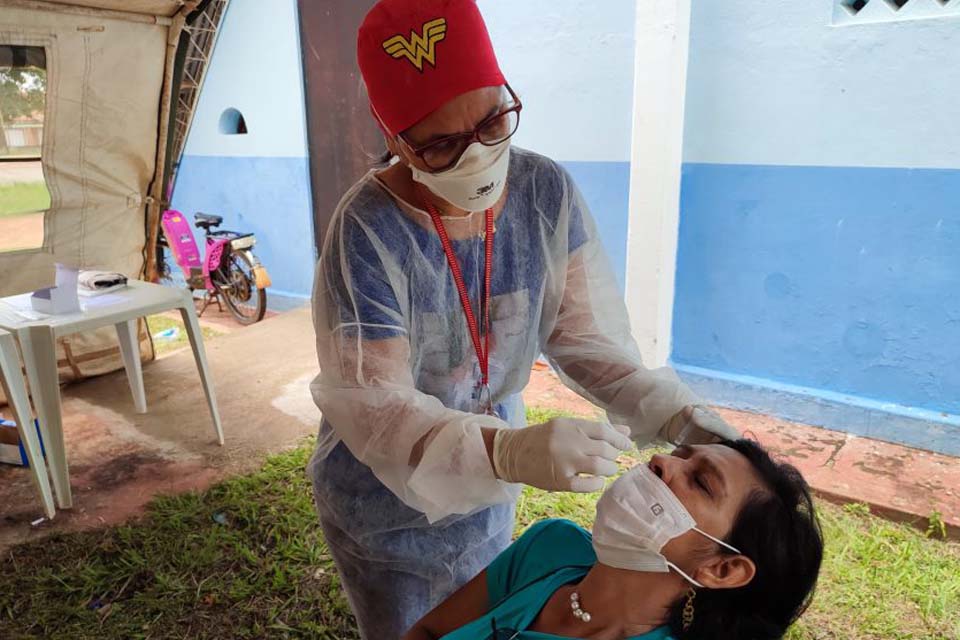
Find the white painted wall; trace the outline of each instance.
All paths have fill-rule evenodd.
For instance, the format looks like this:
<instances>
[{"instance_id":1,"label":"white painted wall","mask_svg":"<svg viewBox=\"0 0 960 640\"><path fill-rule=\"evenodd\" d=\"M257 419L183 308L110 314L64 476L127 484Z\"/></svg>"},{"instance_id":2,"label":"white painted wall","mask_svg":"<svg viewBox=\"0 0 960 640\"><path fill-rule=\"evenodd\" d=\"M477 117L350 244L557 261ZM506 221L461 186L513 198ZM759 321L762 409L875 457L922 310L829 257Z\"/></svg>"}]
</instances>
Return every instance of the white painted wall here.
<instances>
[{"instance_id":1,"label":"white painted wall","mask_svg":"<svg viewBox=\"0 0 960 640\"><path fill-rule=\"evenodd\" d=\"M245 157L306 157L305 109L296 0L231 0L225 15L185 148L184 155ZM220 116L229 106L238 109L244 117L249 130L248 135L222 135L218 128Z\"/></svg>"},{"instance_id":2,"label":"white painted wall","mask_svg":"<svg viewBox=\"0 0 960 640\"><path fill-rule=\"evenodd\" d=\"M660 365L669 358L675 277L681 161L703 163L960 168L960 118L955 117L960 95L960 67L955 60L960 47L960 21L957 17L833 27L834 0L764 3L744 1L692 3L688 0L637 0L634 114L626 295L635 334L648 365Z\"/></svg>"},{"instance_id":3,"label":"white painted wall","mask_svg":"<svg viewBox=\"0 0 960 640\"><path fill-rule=\"evenodd\" d=\"M690 17L690 0L638 0L636 16L636 38L634 108L630 200L630 216L627 247L626 299L634 334L647 366L660 366L666 363L670 353L678 227L686 78Z\"/></svg>"},{"instance_id":4,"label":"white painted wall","mask_svg":"<svg viewBox=\"0 0 960 640\"><path fill-rule=\"evenodd\" d=\"M685 152L685 162L708 163L927 168L960 168L960 63L960 17L831 27L834 0L804 0L797 2L707 1L693 3Z\"/></svg>"},{"instance_id":5,"label":"white painted wall","mask_svg":"<svg viewBox=\"0 0 960 640\"><path fill-rule=\"evenodd\" d=\"M516 137L517 144L561 161L610 161L625 162L630 159L630 140L634 47L634 0L605 0L601 3L591 0L480 0L479 4L492 38L503 72L524 103L521 126Z\"/></svg>"},{"instance_id":6,"label":"white painted wall","mask_svg":"<svg viewBox=\"0 0 960 640\"><path fill-rule=\"evenodd\" d=\"M606 0L601 11L589 0L478 0L506 77L524 101L522 124L516 138L516 143L561 161L630 161L634 46L634 0ZM305 113L295 0L231 0L199 103L185 152L190 155L271 156L302 157L306 154ZM217 131L220 114L229 106L241 110L251 132L246 136L224 136Z\"/></svg>"}]
</instances>

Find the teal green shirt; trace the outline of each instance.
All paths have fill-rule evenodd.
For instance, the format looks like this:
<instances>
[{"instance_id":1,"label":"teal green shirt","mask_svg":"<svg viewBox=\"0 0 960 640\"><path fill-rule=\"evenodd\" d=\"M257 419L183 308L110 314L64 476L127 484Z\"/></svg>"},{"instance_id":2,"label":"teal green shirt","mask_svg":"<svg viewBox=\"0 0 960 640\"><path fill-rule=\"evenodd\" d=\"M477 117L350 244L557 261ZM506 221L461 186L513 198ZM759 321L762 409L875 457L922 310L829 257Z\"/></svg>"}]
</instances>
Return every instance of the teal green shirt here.
<instances>
[{"instance_id":1,"label":"teal green shirt","mask_svg":"<svg viewBox=\"0 0 960 640\"><path fill-rule=\"evenodd\" d=\"M484 616L444 636L442 640L561 640L560 636L527 630L551 597L562 586L582 580L597 561L590 532L567 520L545 520L534 525L498 557L487 569L487 584L490 609ZM671 640L668 627L662 627L628 640ZM493 638L493 622L498 630L497 636Z\"/></svg>"}]
</instances>

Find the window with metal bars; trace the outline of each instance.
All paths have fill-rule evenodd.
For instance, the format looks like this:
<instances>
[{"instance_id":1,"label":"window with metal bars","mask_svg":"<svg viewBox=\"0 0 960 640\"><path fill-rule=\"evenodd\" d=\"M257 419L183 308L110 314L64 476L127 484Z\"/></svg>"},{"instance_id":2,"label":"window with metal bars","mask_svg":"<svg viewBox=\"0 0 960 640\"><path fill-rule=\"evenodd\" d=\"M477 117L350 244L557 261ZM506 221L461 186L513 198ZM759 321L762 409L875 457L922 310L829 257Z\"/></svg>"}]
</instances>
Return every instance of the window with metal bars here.
<instances>
[{"instance_id":1,"label":"window with metal bars","mask_svg":"<svg viewBox=\"0 0 960 640\"><path fill-rule=\"evenodd\" d=\"M953 17L960 16L960 0L834 0L834 25L844 25Z\"/></svg>"}]
</instances>

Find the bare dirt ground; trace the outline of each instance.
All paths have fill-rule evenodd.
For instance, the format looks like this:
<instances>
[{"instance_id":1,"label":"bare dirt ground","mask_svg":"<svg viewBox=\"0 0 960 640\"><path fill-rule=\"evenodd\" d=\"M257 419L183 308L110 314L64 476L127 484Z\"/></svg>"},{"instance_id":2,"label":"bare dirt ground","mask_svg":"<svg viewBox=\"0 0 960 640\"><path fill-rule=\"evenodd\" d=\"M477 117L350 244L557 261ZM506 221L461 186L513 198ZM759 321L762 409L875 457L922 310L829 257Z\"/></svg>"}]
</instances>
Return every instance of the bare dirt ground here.
<instances>
[{"instance_id":1,"label":"bare dirt ground","mask_svg":"<svg viewBox=\"0 0 960 640\"><path fill-rule=\"evenodd\" d=\"M43 245L44 229L43 225L44 215L43 211L16 216L8 216L0 218L0 252L26 249L39 248Z\"/></svg>"},{"instance_id":2,"label":"bare dirt ground","mask_svg":"<svg viewBox=\"0 0 960 640\"><path fill-rule=\"evenodd\" d=\"M0 185L21 182L42 182L44 179L41 162L37 161L9 162L0 163Z\"/></svg>"},{"instance_id":3,"label":"bare dirt ground","mask_svg":"<svg viewBox=\"0 0 960 640\"><path fill-rule=\"evenodd\" d=\"M38 248L43 244L43 212L21 215L0 217L0 252L25 249ZM0 185L18 183L43 182L44 178L40 161L25 161L21 162L6 162L0 163Z\"/></svg>"}]
</instances>

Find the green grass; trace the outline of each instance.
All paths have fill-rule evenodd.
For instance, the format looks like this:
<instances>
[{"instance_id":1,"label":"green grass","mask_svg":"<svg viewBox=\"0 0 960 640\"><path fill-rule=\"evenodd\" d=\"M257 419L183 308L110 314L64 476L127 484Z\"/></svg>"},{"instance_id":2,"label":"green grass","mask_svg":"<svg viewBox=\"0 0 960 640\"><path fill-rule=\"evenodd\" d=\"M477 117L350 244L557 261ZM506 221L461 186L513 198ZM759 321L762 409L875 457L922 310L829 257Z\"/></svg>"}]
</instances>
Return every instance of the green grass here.
<instances>
[{"instance_id":1,"label":"green grass","mask_svg":"<svg viewBox=\"0 0 960 640\"><path fill-rule=\"evenodd\" d=\"M47 210L50 206L50 195L44 182L18 182L10 184L0 184L0 217L18 215Z\"/></svg>"},{"instance_id":2,"label":"green grass","mask_svg":"<svg viewBox=\"0 0 960 640\"><path fill-rule=\"evenodd\" d=\"M147 318L148 327L151 335L155 335L172 328L177 329L177 334L175 338L161 338L157 337L153 339L155 351L158 357L180 350L189 346L189 340L181 321L164 315L154 315ZM224 333L206 326L201 326L201 331L206 341Z\"/></svg>"},{"instance_id":3,"label":"green grass","mask_svg":"<svg viewBox=\"0 0 960 640\"><path fill-rule=\"evenodd\" d=\"M228 480L204 492L155 499L144 519L113 529L57 536L16 547L0 558L0 638L322 638L353 639L357 636L332 563L320 534L304 469L313 444L308 441L296 450L273 457L257 473ZM841 507L819 503L829 547L817 599L805 618L791 631L790 640L917 638L945 640L960 638L960 546L928 538L922 532L870 516L864 506ZM518 506L517 532L544 517L567 517L589 527L597 495L548 494L527 489ZM538 422L560 413L531 408L529 422Z\"/></svg>"},{"instance_id":4,"label":"green grass","mask_svg":"<svg viewBox=\"0 0 960 640\"><path fill-rule=\"evenodd\" d=\"M304 469L310 449L306 446L271 459L255 475L233 478L205 492L156 499L146 517L140 522L100 531L61 536L12 549L0 566L0 638L236 638L295 637L330 638L352 637L350 617L331 562L320 536Z\"/></svg>"},{"instance_id":5,"label":"green grass","mask_svg":"<svg viewBox=\"0 0 960 640\"><path fill-rule=\"evenodd\" d=\"M828 638L857 639L899 639L926 638L942 640L957 640L960 636L960 545L929 538L917 530L872 516L866 506L857 504L838 507L820 502L819 507L827 544L825 561L814 605L789 636L791 640L819 638L824 629L829 630Z\"/></svg>"}]
</instances>

